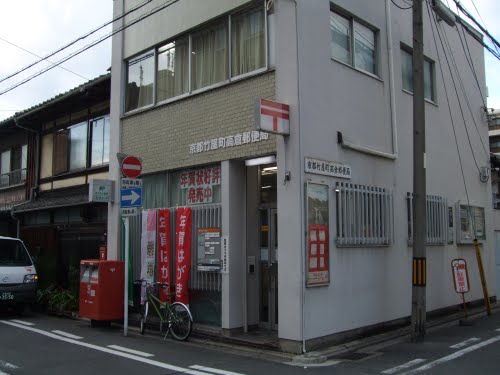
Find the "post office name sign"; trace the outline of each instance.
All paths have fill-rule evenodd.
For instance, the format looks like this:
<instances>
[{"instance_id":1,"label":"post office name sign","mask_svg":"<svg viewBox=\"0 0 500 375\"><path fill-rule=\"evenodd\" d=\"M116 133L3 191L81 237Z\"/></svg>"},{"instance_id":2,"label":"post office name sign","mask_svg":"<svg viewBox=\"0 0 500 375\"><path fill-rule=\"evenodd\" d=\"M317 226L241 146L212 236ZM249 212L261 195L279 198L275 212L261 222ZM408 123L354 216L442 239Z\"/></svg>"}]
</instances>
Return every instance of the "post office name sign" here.
<instances>
[{"instance_id":1,"label":"post office name sign","mask_svg":"<svg viewBox=\"0 0 500 375\"><path fill-rule=\"evenodd\" d=\"M335 162L316 159L305 157L305 172L329 176L332 177L336 177L350 179L352 171L351 166Z\"/></svg>"}]
</instances>

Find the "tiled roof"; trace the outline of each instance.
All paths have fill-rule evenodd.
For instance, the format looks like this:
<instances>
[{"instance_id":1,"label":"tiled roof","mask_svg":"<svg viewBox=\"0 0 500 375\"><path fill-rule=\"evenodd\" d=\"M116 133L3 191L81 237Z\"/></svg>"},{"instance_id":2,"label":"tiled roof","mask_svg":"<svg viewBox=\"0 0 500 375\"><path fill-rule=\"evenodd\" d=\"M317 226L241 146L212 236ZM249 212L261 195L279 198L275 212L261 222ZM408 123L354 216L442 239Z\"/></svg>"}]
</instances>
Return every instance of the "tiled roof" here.
<instances>
[{"instance_id":1,"label":"tiled roof","mask_svg":"<svg viewBox=\"0 0 500 375\"><path fill-rule=\"evenodd\" d=\"M15 118L28 113L40 110L52 104L65 98L69 97L74 94L82 91L87 88L97 84L100 82L110 78L111 73L107 73L80 85L63 93L59 94L54 97L43 102L21 111L17 112L12 116L4 120L0 121L0 128L8 124L9 123L13 123Z\"/></svg>"}]
</instances>

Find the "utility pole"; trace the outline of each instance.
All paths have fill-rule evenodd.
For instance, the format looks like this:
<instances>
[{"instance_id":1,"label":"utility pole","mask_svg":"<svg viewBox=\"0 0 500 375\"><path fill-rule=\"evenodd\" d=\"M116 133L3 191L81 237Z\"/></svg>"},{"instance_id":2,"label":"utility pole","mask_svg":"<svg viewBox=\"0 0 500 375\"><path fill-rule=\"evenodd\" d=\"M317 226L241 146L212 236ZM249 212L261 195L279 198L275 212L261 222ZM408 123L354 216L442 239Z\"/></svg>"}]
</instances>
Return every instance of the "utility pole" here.
<instances>
[{"instance_id":1,"label":"utility pole","mask_svg":"<svg viewBox=\"0 0 500 375\"><path fill-rule=\"evenodd\" d=\"M413 119L413 202L414 206L413 215L413 246L412 311L411 322L412 328L411 337L414 342L423 341L425 335L426 307L426 181L425 128L424 74L423 31L423 0L413 0Z\"/></svg>"}]
</instances>

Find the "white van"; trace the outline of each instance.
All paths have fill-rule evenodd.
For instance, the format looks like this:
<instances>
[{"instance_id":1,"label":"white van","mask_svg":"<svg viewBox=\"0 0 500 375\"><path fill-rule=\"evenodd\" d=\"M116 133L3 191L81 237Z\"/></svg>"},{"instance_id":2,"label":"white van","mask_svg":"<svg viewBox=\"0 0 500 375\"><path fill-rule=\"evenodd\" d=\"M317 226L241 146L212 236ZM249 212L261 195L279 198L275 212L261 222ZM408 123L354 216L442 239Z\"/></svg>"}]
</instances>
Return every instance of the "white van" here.
<instances>
[{"instance_id":1,"label":"white van","mask_svg":"<svg viewBox=\"0 0 500 375\"><path fill-rule=\"evenodd\" d=\"M34 264L24 244L21 240L14 238L0 236L0 307L6 306L10 307L14 307L17 312L22 312L27 304L33 304L36 299L36 293L38 277Z\"/></svg>"}]
</instances>

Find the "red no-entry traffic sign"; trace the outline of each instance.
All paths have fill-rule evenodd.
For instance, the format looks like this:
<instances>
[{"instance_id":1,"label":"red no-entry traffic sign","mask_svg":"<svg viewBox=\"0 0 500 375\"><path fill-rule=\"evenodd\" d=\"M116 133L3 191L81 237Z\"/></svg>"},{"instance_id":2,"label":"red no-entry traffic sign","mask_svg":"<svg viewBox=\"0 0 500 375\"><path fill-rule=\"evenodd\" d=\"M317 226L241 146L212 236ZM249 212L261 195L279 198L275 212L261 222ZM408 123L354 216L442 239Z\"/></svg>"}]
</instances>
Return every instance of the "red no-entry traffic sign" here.
<instances>
[{"instance_id":1,"label":"red no-entry traffic sign","mask_svg":"<svg viewBox=\"0 0 500 375\"><path fill-rule=\"evenodd\" d=\"M136 157L134 156L128 156L123 159L121 166L122 172L122 174L125 176L129 178L135 178L139 176L141 174L142 170L142 164L140 160Z\"/></svg>"}]
</instances>

